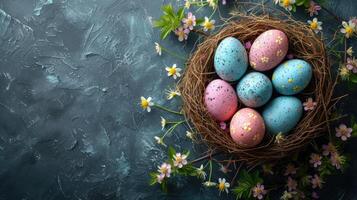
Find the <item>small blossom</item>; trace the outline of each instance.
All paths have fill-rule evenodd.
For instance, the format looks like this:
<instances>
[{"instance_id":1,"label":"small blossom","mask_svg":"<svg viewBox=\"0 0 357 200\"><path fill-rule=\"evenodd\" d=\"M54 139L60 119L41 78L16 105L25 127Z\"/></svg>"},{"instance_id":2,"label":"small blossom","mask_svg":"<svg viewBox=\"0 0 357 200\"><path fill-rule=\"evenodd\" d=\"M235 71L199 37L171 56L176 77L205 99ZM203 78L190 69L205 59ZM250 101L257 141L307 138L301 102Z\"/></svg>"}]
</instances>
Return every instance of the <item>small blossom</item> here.
<instances>
[{"instance_id":1,"label":"small blossom","mask_svg":"<svg viewBox=\"0 0 357 200\"><path fill-rule=\"evenodd\" d=\"M312 98L308 98L306 101L306 102L303 103L304 109L305 111L314 110L317 104L318 103L314 102Z\"/></svg>"},{"instance_id":2,"label":"small blossom","mask_svg":"<svg viewBox=\"0 0 357 200\"><path fill-rule=\"evenodd\" d=\"M284 191L284 192L280 199L283 200L287 200L292 199L294 194L296 194L296 192L292 192Z\"/></svg>"},{"instance_id":3,"label":"small blossom","mask_svg":"<svg viewBox=\"0 0 357 200\"><path fill-rule=\"evenodd\" d=\"M179 167L177 168L182 168L183 166L187 164L187 155L179 153L176 153L176 155L174 155L174 166Z\"/></svg>"},{"instance_id":4,"label":"small blossom","mask_svg":"<svg viewBox=\"0 0 357 200\"><path fill-rule=\"evenodd\" d=\"M220 171L225 174L229 173L227 172L231 172L231 171L227 166L220 164L220 166L219 171Z\"/></svg>"},{"instance_id":5,"label":"small blossom","mask_svg":"<svg viewBox=\"0 0 357 200\"><path fill-rule=\"evenodd\" d=\"M330 159L332 165L337 169L341 169L342 161L342 157L336 152L334 153L332 153Z\"/></svg>"},{"instance_id":6,"label":"small blossom","mask_svg":"<svg viewBox=\"0 0 357 200\"><path fill-rule=\"evenodd\" d=\"M247 41L249 42L246 42L244 46L245 46L245 49L249 51L252 45L251 41Z\"/></svg>"},{"instance_id":7,"label":"small blossom","mask_svg":"<svg viewBox=\"0 0 357 200\"><path fill-rule=\"evenodd\" d=\"M166 145L163 140L165 138L156 136L153 138L156 140L157 144L161 145L166 147Z\"/></svg>"},{"instance_id":8,"label":"small blossom","mask_svg":"<svg viewBox=\"0 0 357 200\"><path fill-rule=\"evenodd\" d=\"M220 124L219 124L221 129L224 130L228 129L227 128L227 124L224 122L220 122Z\"/></svg>"},{"instance_id":9,"label":"small blossom","mask_svg":"<svg viewBox=\"0 0 357 200\"><path fill-rule=\"evenodd\" d=\"M162 48L159 43L155 42L155 48L156 52L160 57L162 54Z\"/></svg>"},{"instance_id":10,"label":"small blossom","mask_svg":"<svg viewBox=\"0 0 357 200\"><path fill-rule=\"evenodd\" d=\"M161 117L161 123L162 131L164 129L167 123L167 120L165 118Z\"/></svg>"},{"instance_id":11,"label":"small blossom","mask_svg":"<svg viewBox=\"0 0 357 200\"><path fill-rule=\"evenodd\" d=\"M294 58L294 54L290 53L288 55L287 53L287 57L286 55L287 59L289 59L289 60Z\"/></svg>"},{"instance_id":12,"label":"small blossom","mask_svg":"<svg viewBox=\"0 0 357 200\"><path fill-rule=\"evenodd\" d=\"M175 34L178 36L178 40L181 42L188 39L188 35L190 31L189 29L186 29L182 27L179 27L179 28L175 30Z\"/></svg>"},{"instance_id":13,"label":"small blossom","mask_svg":"<svg viewBox=\"0 0 357 200\"><path fill-rule=\"evenodd\" d=\"M323 151L323 155L326 156L331 155L337 152L337 150L335 146L330 142L331 143L326 144L328 145L323 145L322 147Z\"/></svg>"},{"instance_id":14,"label":"small blossom","mask_svg":"<svg viewBox=\"0 0 357 200\"><path fill-rule=\"evenodd\" d=\"M314 31L316 33L317 33L322 30L322 22L318 21L317 17L316 19L315 17L312 21L310 20L307 21L310 26L310 29Z\"/></svg>"},{"instance_id":15,"label":"small blossom","mask_svg":"<svg viewBox=\"0 0 357 200\"><path fill-rule=\"evenodd\" d=\"M273 165L271 164L263 164L262 167L264 174L269 174L273 175L274 174L273 169L272 171Z\"/></svg>"},{"instance_id":16,"label":"small blossom","mask_svg":"<svg viewBox=\"0 0 357 200\"><path fill-rule=\"evenodd\" d=\"M164 177L168 177L169 179L171 172L171 165L166 163L164 163L160 166L158 166L159 170L158 168L158 172L164 176Z\"/></svg>"},{"instance_id":17,"label":"small blossom","mask_svg":"<svg viewBox=\"0 0 357 200\"><path fill-rule=\"evenodd\" d=\"M220 192L225 191L227 193L229 192L228 189L230 186L230 185L227 181L226 183L226 179L224 178L219 178L218 181L218 186L217 186Z\"/></svg>"},{"instance_id":18,"label":"small blossom","mask_svg":"<svg viewBox=\"0 0 357 200\"><path fill-rule=\"evenodd\" d=\"M157 181L160 185L161 184L165 177L165 175L163 174L158 174L157 177Z\"/></svg>"},{"instance_id":19,"label":"small blossom","mask_svg":"<svg viewBox=\"0 0 357 200\"><path fill-rule=\"evenodd\" d=\"M349 128L344 124L340 124L338 128L334 129L336 130L336 137L342 138L341 139L342 141L346 141L350 136L351 138L351 134L353 130L351 129L353 128Z\"/></svg>"},{"instance_id":20,"label":"small blossom","mask_svg":"<svg viewBox=\"0 0 357 200\"><path fill-rule=\"evenodd\" d=\"M353 56L354 50L353 52L353 47L352 46L348 48L346 52L349 56Z\"/></svg>"},{"instance_id":21,"label":"small blossom","mask_svg":"<svg viewBox=\"0 0 357 200\"><path fill-rule=\"evenodd\" d=\"M217 185L217 183L209 181L207 181L202 184L206 187L212 187Z\"/></svg>"},{"instance_id":22,"label":"small blossom","mask_svg":"<svg viewBox=\"0 0 357 200\"><path fill-rule=\"evenodd\" d=\"M210 31L215 29L215 25L213 24L215 24L215 20L209 20L209 18L207 17L205 17L205 21L204 21L202 26L203 26L204 31Z\"/></svg>"},{"instance_id":23,"label":"small blossom","mask_svg":"<svg viewBox=\"0 0 357 200\"><path fill-rule=\"evenodd\" d=\"M167 94L166 98L169 100L170 100L177 96L181 96L181 93L176 89L174 90L170 89L166 91L166 96Z\"/></svg>"},{"instance_id":24,"label":"small blossom","mask_svg":"<svg viewBox=\"0 0 357 200\"><path fill-rule=\"evenodd\" d=\"M287 166L284 174L285 176L292 175L296 174L297 170L297 169L293 164L289 163Z\"/></svg>"},{"instance_id":25,"label":"small blossom","mask_svg":"<svg viewBox=\"0 0 357 200\"><path fill-rule=\"evenodd\" d=\"M194 134L192 132L188 131L186 131L186 137L192 140L194 140L194 135L193 137Z\"/></svg>"},{"instance_id":26,"label":"small blossom","mask_svg":"<svg viewBox=\"0 0 357 200\"><path fill-rule=\"evenodd\" d=\"M191 5L190 1L189 0L185 0L185 5L183 6L187 9L189 9Z\"/></svg>"},{"instance_id":27,"label":"small blossom","mask_svg":"<svg viewBox=\"0 0 357 200\"><path fill-rule=\"evenodd\" d=\"M339 74L342 80L348 80L350 75L350 71L345 65L341 65L339 69Z\"/></svg>"},{"instance_id":28,"label":"small blossom","mask_svg":"<svg viewBox=\"0 0 357 200\"><path fill-rule=\"evenodd\" d=\"M143 110L147 110L147 112L150 112L151 110L151 106L155 105L154 104L152 101L152 99L153 98L149 97L146 99L145 97L141 97L141 108L142 106Z\"/></svg>"},{"instance_id":29,"label":"small blossom","mask_svg":"<svg viewBox=\"0 0 357 200\"><path fill-rule=\"evenodd\" d=\"M354 22L350 20L348 23L344 21L342 23L343 28L340 29L341 33L345 34L346 39L347 38L350 38L356 30L356 25L357 24L353 23Z\"/></svg>"},{"instance_id":30,"label":"small blossom","mask_svg":"<svg viewBox=\"0 0 357 200\"><path fill-rule=\"evenodd\" d=\"M322 159L320 155L314 153L310 155L310 162L309 160L310 164L311 164L315 167L313 168L316 168L322 164L321 159Z\"/></svg>"},{"instance_id":31,"label":"small blossom","mask_svg":"<svg viewBox=\"0 0 357 200\"><path fill-rule=\"evenodd\" d=\"M297 188L297 182L293 179L290 177L288 177L287 183L288 191L295 191Z\"/></svg>"},{"instance_id":32,"label":"small blossom","mask_svg":"<svg viewBox=\"0 0 357 200\"><path fill-rule=\"evenodd\" d=\"M176 78L181 76L180 72L181 70L181 68L178 68L176 64L175 64L171 67L167 67L165 68L168 73L167 74L168 76L172 76L175 80Z\"/></svg>"},{"instance_id":33,"label":"small blossom","mask_svg":"<svg viewBox=\"0 0 357 200\"><path fill-rule=\"evenodd\" d=\"M193 30L193 27L196 26L196 19L195 15L193 15L190 11L187 15L187 18L185 18L181 21L185 24L183 25L185 29Z\"/></svg>"},{"instance_id":34,"label":"small blossom","mask_svg":"<svg viewBox=\"0 0 357 200\"><path fill-rule=\"evenodd\" d=\"M353 72L355 75L357 72L357 60L354 58L347 58L346 68Z\"/></svg>"},{"instance_id":35,"label":"small blossom","mask_svg":"<svg viewBox=\"0 0 357 200\"><path fill-rule=\"evenodd\" d=\"M264 189L264 185L263 185L259 183L252 189L253 193L253 197L257 198L258 199L263 199L264 195L268 192Z\"/></svg>"},{"instance_id":36,"label":"small blossom","mask_svg":"<svg viewBox=\"0 0 357 200\"><path fill-rule=\"evenodd\" d=\"M321 7L313 1L310 1L310 4L308 9L307 10L311 18L313 15L318 15L318 11L322 10L321 9Z\"/></svg>"},{"instance_id":37,"label":"small blossom","mask_svg":"<svg viewBox=\"0 0 357 200\"><path fill-rule=\"evenodd\" d=\"M315 174L312 178L311 181L312 187L313 189L318 188L322 188L322 184L324 183L319 176Z\"/></svg>"},{"instance_id":38,"label":"small blossom","mask_svg":"<svg viewBox=\"0 0 357 200\"><path fill-rule=\"evenodd\" d=\"M284 137L283 133L279 132L281 133L278 133L275 137L275 143L279 144L285 140L285 135Z\"/></svg>"},{"instance_id":39,"label":"small blossom","mask_svg":"<svg viewBox=\"0 0 357 200\"><path fill-rule=\"evenodd\" d=\"M279 4L280 0L274 0L275 5L276 4Z\"/></svg>"},{"instance_id":40,"label":"small blossom","mask_svg":"<svg viewBox=\"0 0 357 200\"><path fill-rule=\"evenodd\" d=\"M207 0L208 5L213 8L216 8L217 6L217 0Z\"/></svg>"},{"instance_id":41,"label":"small blossom","mask_svg":"<svg viewBox=\"0 0 357 200\"><path fill-rule=\"evenodd\" d=\"M314 199L319 199L319 198L318 194L314 191L313 190L311 197Z\"/></svg>"},{"instance_id":42,"label":"small blossom","mask_svg":"<svg viewBox=\"0 0 357 200\"><path fill-rule=\"evenodd\" d=\"M222 0L222 5L226 5L227 4L226 0Z\"/></svg>"},{"instance_id":43,"label":"small blossom","mask_svg":"<svg viewBox=\"0 0 357 200\"><path fill-rule=\"evenodd\" d=\"M295 4L295 0L280 0L280 6L286 9L286 10L291 11L293 7L293 4Z\"/></svg>"},{"instance_id":44,"label":"small blossom","mask_svg":"<svg viewBox=\"0 0 357 200\"><path fill-rule=\"evenodd\" d=\"M201 164L200 168L196 168L197 177L203 180L207 179L206 178L206 171L205 173L204 168L202 164Z\"/></svg>"}]
</instances>

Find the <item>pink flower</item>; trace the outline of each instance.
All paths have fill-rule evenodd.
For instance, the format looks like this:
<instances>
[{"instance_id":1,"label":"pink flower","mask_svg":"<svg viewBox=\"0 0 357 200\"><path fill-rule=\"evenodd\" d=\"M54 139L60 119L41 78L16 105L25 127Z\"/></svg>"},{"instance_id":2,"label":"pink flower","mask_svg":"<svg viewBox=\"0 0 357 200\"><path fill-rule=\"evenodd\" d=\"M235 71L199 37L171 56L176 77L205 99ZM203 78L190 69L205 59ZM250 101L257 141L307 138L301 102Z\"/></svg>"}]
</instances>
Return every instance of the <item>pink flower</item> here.
<instances>
[{"instance_id":1,"label":"pink flower","mask_svg":"<svg viewBox=\"0 0 357 200\"><path fill-rule=\"evenodd\" d=\"M188 35L190 31L189 29L184 29L183 27L179 27L179 28L175 30L175 34L178 36L178 40L181 42L185 40L187 40L188 36Z\"/></svg>"},{"instance_id":2,"label":"pink flower","mask_svg":"<svg viewBox=\"0 0 357 200\"><path fill-rule=\"evenodd\" d=\"M264 189L264 185L260 184L259 182L252 190L253 192L253 196L258 199L263 199L264 195L268 192Z\"/></svg>"},{"instance_id":3,"label":"pink flower","mask_svg":"<svg viewBox=\"0 0 357 200\"><path fill-rule=\"evenodd\" d=\"M219 124L221 129L224 130L226 130L227 126L228 125L224 122L220 122L220 124Z\"/></svg>"},{"instance_id":4,"label":"pink flower","mask_svg":"<svg viewBox=\"0 0 357 200\"><path fill-rule=\"evenodd\" d=\"M289 60L294 58L294 54L290 53L288 55L287 53L287 57L286 55L287 59L289 59Z\"/></svg>"},{"instance_id":5,"label":"pink flower","mask_svg":"<svg viewBox=\"0 0 357 200\"><path fill-rule=\"evenodd\" d=\"M312 193L312 198L315 199L319 199L319 198L318 194L314 191Z\"/></svg>"},{"instance_id":6,"label":"pink flower","mask_svg":"<svg viewBox=\"0 0 357 200\"><path fill-rule=\"evenodd\" d=\"M312 165L316 168L321 165L321 159L322 159L320 155L313 153L312 155L311 153L310 160L310 164L314 164Z\"/></svg>"},{"instance_id":7,"label":"pink flower","mask_svg":"<svg viewBox=\"0 0 357 200\"><path fill-rule=\"evenodd\" d=\"M246 50L250 50L250 49L252 45L251 41L249 41L244 44Z\"/></svg>"},{"instance_id":8,"label":"pink flower","mask_svg":"<svg viewBox=\"0 0 357 200\"><path fill-rule=\"evenodd\" d=\"M323 182L318 175L315 174L313 178L311 179L312 187L313 189L318 188L322 188L322 184Z\"/></svg>"},{"instance_id":9,"label":"pink flower","mask_svg":"<svg viewBox=\"0 0 357 200\"><path fill-rule=\"evenodd\" d=\"M160 166L157 167L159 168L158 171L162 176L166 177L170 177L171 171L171 165L166 163L164 163Z\"/></svg>"},{"instance_id":10,"label":"pink flower","mask_svg":"<svg viewBox=\"0 0 357 200\"><path fill-rule=\"evenodd\" d=\"M286 168L286 170L284 174L285 176L297 174L296 173L297 170L293 164L288 164Z\"/></svg>"},{"instance_id":11,"label":"pink flower","mask_svg":"<svg viewBox=\"0 0 357 200\"><path fill-rule=\"evenodd\" d=\"M193 30L193 27L196 26L196 19L195 15L193 15L190 11L187 15L187 18L182 19L183 24L184 23L183 27L186 29Z\"/></svg>"},{"instance_id":12,"label":"pink flower","mask_svg":"<svg viewBox=\"0 0 357 200\"><path fill-rule=\"evenodd\" d=\"M346 141L350 136L351 138L351 134L353 130L351 129L353 128L348 128L345 124L341 124L340 123L339 128L334 129L336 130L336 137L340 137L342 141Z\"/></svg>"},{"instance_id":13,"label":"pink flower","mask_svg":"<svg viewBox=\"0 0 357 200\"><path fill-rule=\"evenodd\" d=\"M356 27L357 25L357 18L356 17L352 17L351 20L351 22L355 24Z\"/></svg>"},{"instance_id":14,"label":"pink flower","mask_svg":"<svg viewBox=\"0 0 357 200\"><path fill-rule=\"evenodd\" d=\"M294 191L296 190L297 186L297 182L293 179L290 177L288 177L287 185L289 192Z\"/></svg>"},{"instance_id":15,"label":"pink flower","mask_svg":"<svg viewBox=\"0 0 357 200\"><path fill-rule=\"evenodd\" d=\"M326 156L331 155L329 154L333 155L332 154L337 152L336 148L331 142L326 145L323 145L322 147L323 151L323 155Z\"/></svg>"},{"instance_id":16,"label":"pink flower","mask_svg":"<svg viewBox=\"0 0 357 200\"><path fill-rule=\"evenodd\" d=\"M220 168L219 169L222 173L227 174L229 172L230 172L232 171L228 168L229 167L221 164L220 163Z\"/></svg>"},{"instance_id":17,"label":"pink flower","mask_svg":"<svg viewBox=\"0 0 357 200\"><path fill-rule=\"evenodd\" d=\"M157 176L157 182L161 184L165 177L165 175L164 174L160 174L158 175Z\"/></svg>"},{"instance_id":18,"label":"pink flower","mask_svg":"<svg viewBox=\"0 0 357 200\"><path fill-rule=\"evenodd\" d=\"M227 4L226 0L222 0L222 5L226 5Z\"/></svg>"},{"instance_id":19,"label":"pink flower","mask_svg":"<svg viewBox=\"0 0 357 200\"><path fill-rule=\"evenodd\" d=\"M347 58L346 68L350 70L351 71L356 74L357 72L357 60L354 58Z\"/></svg>"},{"instance_id":20,"label":"pink flower","mask_svg":"<svg viewBox=\"0 0 357 200\"><path fill-rule=\"evenodd\" d=\"M314 102L312 98L308 98L306 101L306 102L303 103L304 109L305 111L314 110L317 104L318 103Z\"/></svg>"},{"instance_id":21,"label":"pink flower","mask_svg":"<svg viewBox=\"0 0 357 200\"><path fill-rule=\"evenodd\" d=\"M318 11L321 10L321 7L313 1L310 1L310 5L308 9L307 10L310 15L311 18L313 15L318 15Z\"/></svg>"},{"instance_id":22,"label":"pink flower","mask_svg":"<svg viewBox=\"0 0 357 200\"><path fill-rule=\"evenodd\" d=\"M332 154L331 155L330 160L332 165L335 167L337 168L335 169L341 169L342 159L341 161L341 156L336 152Z\"/></svg>"}]
</instances>

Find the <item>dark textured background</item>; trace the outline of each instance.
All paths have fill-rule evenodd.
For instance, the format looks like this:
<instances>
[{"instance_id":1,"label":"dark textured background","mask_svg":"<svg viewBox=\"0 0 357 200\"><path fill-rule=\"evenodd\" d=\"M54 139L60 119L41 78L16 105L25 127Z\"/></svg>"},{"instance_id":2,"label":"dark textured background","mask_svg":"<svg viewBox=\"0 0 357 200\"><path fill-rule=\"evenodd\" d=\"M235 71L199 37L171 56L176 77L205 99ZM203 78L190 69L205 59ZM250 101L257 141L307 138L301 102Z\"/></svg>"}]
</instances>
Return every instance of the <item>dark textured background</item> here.
<instances>
[{"instance_id":1,"label":"dark textured background","mask_svg":"<svg viewBox=\"0 0 357 200\"><path fill-rule=\"evenodd\" d=\"M156 102L175 108L180 104L176 101L170 102L164 101L164 90L174 82L165 75L164 66L176 63L182 67L183 61L167 56L158 57L155 53L153 43L159 40L159 32L151 27L152 19L160 17L160 6L170 1L154 0L0 0L0 200L101 199L189 199L219 199L217 190L207 190L195 179L179 179L174 191L167 195L160 192L159 187L148 187L148 172L155 169L163 159L165 152L154 143L153 136L160 134L160 117L163 113L155 111L149 114L142 112L138 104L140 96L152 96ZM323 199L357 199L357 166L355 153L351 166L343 176L332 177L321 194ZM356 16L357 1L351 0L329 1L329 8L341 17ZM186 56L191 50L194 44L193 40L183 45L177 42L176 37L171 37L161 44ZM349 92L354 93L340 106L350 113L357 113L355 89L346 90L347 86L343 86L338 90L342 93ZM191 148L191 142L185 139L183 127L168 139L167 143L174 143ZM321 15L326 33L331 28L335 29L336 24L328 15ZM347 152L352 154L357 151L357 142L354 138L347 146ZM221 11L224 16L232 7L225 6ZM196 147L192 151L197 155L201 150ZM307 20L305 13L301 19ZM171 1L176 4L183 2Z\"/></svg>"}]
</instances>

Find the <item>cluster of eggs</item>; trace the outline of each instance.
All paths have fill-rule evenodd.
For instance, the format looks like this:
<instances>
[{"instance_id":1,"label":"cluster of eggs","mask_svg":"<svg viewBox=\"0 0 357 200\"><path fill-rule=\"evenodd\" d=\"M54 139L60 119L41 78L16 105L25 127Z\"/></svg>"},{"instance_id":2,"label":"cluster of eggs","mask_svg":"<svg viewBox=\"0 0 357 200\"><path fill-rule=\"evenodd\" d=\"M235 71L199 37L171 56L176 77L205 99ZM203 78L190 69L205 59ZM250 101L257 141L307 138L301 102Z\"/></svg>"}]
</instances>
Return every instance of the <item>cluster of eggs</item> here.
<instances>
[{"instance_id":1,"label":"cluster of eggs","mask_svg":"<svg viewBox=\"0 0 357 200\"><path fill-rule=\"evenodd\" d=\"M292 95L299 93L308 85L312 77L312 69L309 63L300 59L293 59L282 62L286 56L288 51L288 39L285 33L279 30L272 29L264 32L255 39L248 54L242 43L237 39L233 37L228 37L222 40L215 51L214 60L215 71L220 78L212 81L206 86L204 99L206 108L212 117L219 122L229 122L229 129L232 139L241 146L248 147L253 147L259 144L263 139L266 132L273 134L283 133L285 134L292 130L297 124L302 116L303 108L301 101ZM268 72L274 69L271 79L262 72ZM246 107L238 108L238 101L239 101ZM230 83L237 83L235 90ZM272 99L274 90L277 95ZM252 68L247 70L249 64ZM260 113L256 110L260 109Z\"/></svg>"}]
</instances>

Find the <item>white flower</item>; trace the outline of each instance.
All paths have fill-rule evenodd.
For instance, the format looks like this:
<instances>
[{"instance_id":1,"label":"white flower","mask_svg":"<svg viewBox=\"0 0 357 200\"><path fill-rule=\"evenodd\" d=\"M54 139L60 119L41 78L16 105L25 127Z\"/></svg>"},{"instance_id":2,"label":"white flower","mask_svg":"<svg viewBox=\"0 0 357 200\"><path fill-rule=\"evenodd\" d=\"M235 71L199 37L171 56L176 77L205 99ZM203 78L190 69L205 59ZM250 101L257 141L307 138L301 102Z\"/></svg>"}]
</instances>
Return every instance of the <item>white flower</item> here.
<instances>
[{"instance_id":1,"label":"white flower","mask_svg":"<svg viewBox=\"0 0 357 200\"><path fill-rule=\"evenodd\" d=\"M161 118L161 123L162 131L164 129L167 123L166 119L162 117Z\"/></svg>"},{"instance_id":2,"label":"white flower","mask_svg":"<svg viewBox=\"0 0 357 200\"><path fill-rule=\"evenodd\" d=\"M225 191L227 192L225 193L228 193L228 189L230 186L230 185L228 182L227 183L225 178L219 178L218 181L218 186L217 186L220 192Z\"/></svg>"},{"instance_id":3,"label":"white flower","mask_svg":"<svg viewBox=\"0 0 357 200\"><path fill-rule=\"evenodd\" d=\"M191 5L190 1L189 0L185 0L185 5L183 6L187 9L189 9Z\"/></svg>"},{"instance_id":4,"label":"white flower","mask_svg":"<svg viewBox=\"0 0 357 200\"><path fill-rule=\"evenodd\" d=\"M341 33L345 34L346 38L350 38L356 30L356 24L352 22L354 21L350 20L348 23L344 21L342 23L343 28L339 31L341 31Z\"/></svg>"},{"instance_id":5,"label":"white flower","mask_svg":"<svg viewBox=\"0 0 357 200\"><path fill-rule=\"evenodd\" d=\"M151 100L153 99L150 97L149 96L146 100L146 98L142 96L141 99L141 108L142 106L143 110L147 110L147 112L150 112L151 110L151 106L154 106L154 104Z\"/></svg>"},{"instance_id":6,"label":"white flower","mask_svg":"<svg viewBox=\"0 0 357 200\"><path fill-rule=\"evenodd\" d=\"M161 174L157 175L157 181L160 185L161 184L165 177L165 175L164 174Z\"/></svg>"},{"instance_id":7,"label":"white flower","mask_svg":"<svg viewBox=\"0 0 357 200\"><path fill-rule=\"evenodd\" d=\"M275 5L276 4L279 4L280 0L274 0Z\"/></svg>"},{"instance_id":8,"label":"white flower","mask_svg":"<svg viewBox=\"0 0 357 200\"><path fill-rule=\"evenodd\" d=\"M205 17L205 21L204 21L202 26L203 26L204 31L208 31L213 30L215 29L215 25L213 24L215 24L215 20L209 20L209 18L207 17Z\"/></svg>"},{"instance_id":9,"label":"white flower","mask_svg":"<svg viewBox=\"0 0 357 200\"><path fill-rule=\"evenodd\" d=\"M204 168L202 164L201 164L200 168L198 168L196 169L197 177L202 179L205 180L206 178L206 171L205 173Z\"/></svg>"},{"instance_id":10,"label":"white flower","mask_svg":"<svg viewBox=\"0 0 357 200\"><path fill-rule=\"evenodd\" d=\"M209 181L207 181L202 184L206 187L212 187L217 185L217 183Z\"/></svg>"},{"instance_id":11,"label":"white flower","mask_svg":"<svg viewBox=\"0 0 357 200\"><path fill-rule=\"evenodd\" d=\"M169 179L171 172L171 165L167 163L164 163L160 166L158 166L159 170L158 168L158 172L164 176L164 177L168 177Z\"/></svg>"},{"instance_id":12,"label":"white flower","mask_svg":"<svg viewBox=\"0 0 357 200\"><path fill-rule=\"evenodd\" d=\"M174 166L179 167L177 168L182 168L183 166L187 164L187 155L179 153L175 153L177 154L173 156L174 158Z\"/></svg>"},{"instance_id":13,"label":"white flower","mask_svg":"<svg viewBox=\"0 0 357 200\"><path fill-rule=\"evenodd\" d=\"M293 7L292 5L295 4L295 0L280 0L280 6L285 8L286 10L291 11Z\"/></svg>"},{"instance_id":14,"label":"white flower","mask_svg":"<svg viewBox=\"0 0 357 200\"><path fill-rule=\"evenodd\" d=\"M156 140L157 144L162 145L166 147L167 146L164 142L163 139L165 138L156 136L153 138Z\"/></svg>"},{"instance_id":15,"label":"white flower","mask_svg":"<svg viewBox=\"0 0 357 200\"><path fill-rule=\"evenodd\" d=\"M310 26L311 29L316 33L317 33L322 30L322 22L318 21L317 17L316 19L315 17L312 21L310 20L307 21Z\"/></svg>"},{"instance_id":16,"label":"white flower","mask_svg":"<svg viewBox=\"0 0 357 200\"><path fill-rule=\"evenodd\" d=\"M167 67L165 68L168 73L167 74L168 76L172 76L175 80L176 78L181 76L180 72L181 70L181 68L178 68L176 64L172 64L174 65L171 67Z\"/></svg>"},{"instance_id":17,"label":"white flower","mask_svg":"<svg viewBox=\"0 0 357 200\"><path fill-rule=\"evenodd\" d=\"M181 96L181 94L177 89L175 90L170 89L166 91L167 99L170 100L177 96Z\"/></svg>"},{"instance_id":18,"label":"white flower","mask_svg":"<svg viewBox=\"0 0 357 200\"><path fill-rule=\"evenodd\" d=\"M160 46L161 45L156 42L155 43L155 48L156 52L160 57L162 54L162 47Z\"/></svg>"},{"instance_id":19,"label":"white flower","mask_svg":"<svg viewBox=\"0 0 357 200\"><path fill-rule=\"evenodd\" d=\"M208 3L210 7L215 8L217 7L217 0L207 0L207 4Z\"/></svg>"},{"instance_id":20,"label":"white flower","mask_svg":"<svg viewBox=\"0 0 357 200\"><path fill-rule=\"evenodd\" d=\"M193 133L189 131L186 131L186 137L187 137L192 140L194 140L193 135Z\"/></svg>"},{"instance_id":21,"label":"white flower","mask_svg":"<svg viewBox=\"0 0 357 200\"><path fill-rule=\"evenodd\" d=\"M354 50L353 52L353 47L352 46L348 48L346 52L349 56L353 56Z\"/></svg>"}]
</instances>

